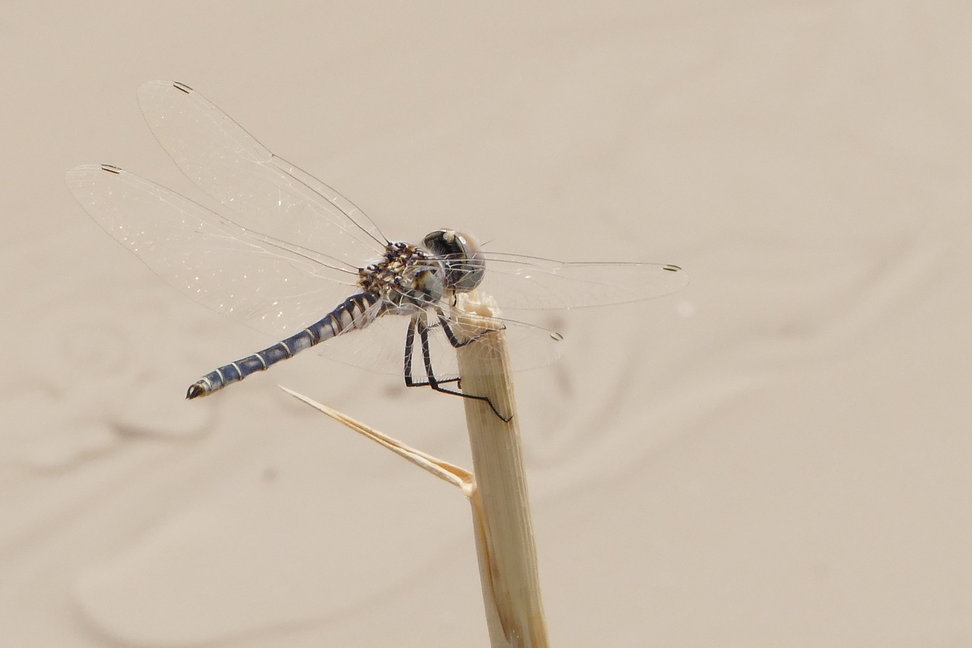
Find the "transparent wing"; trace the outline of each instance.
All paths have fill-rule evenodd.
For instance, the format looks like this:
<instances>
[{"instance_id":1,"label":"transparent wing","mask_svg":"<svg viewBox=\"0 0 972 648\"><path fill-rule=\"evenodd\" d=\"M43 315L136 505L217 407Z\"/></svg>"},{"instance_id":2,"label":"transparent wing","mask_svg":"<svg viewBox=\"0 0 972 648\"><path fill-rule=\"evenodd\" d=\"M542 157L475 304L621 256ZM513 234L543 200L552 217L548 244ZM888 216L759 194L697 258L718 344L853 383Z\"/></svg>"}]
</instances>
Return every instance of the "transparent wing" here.
<instances>
[{"instance_id":1,"label":"transparent wing","mask_svg":"<svg viewBox=\"0 0 972 648\"><path fill-rule=\"evenodd\" d=\"M345 364L364 368L381 374L401 376L403 372L405 339L409 319L403 317L381 317L362 332L338 337L321 345L319 354ZM510 355L511 368L516 372L546 366L559 358L564 350L564 336L557 332L531 323L501 318L496 318L504 330ZM429 350L435 375L440 381L458 376L456 350L451 345L438 323L434 323L429 332ZM413 353L413 377L420 381L425 380L425 371L419 337L415 336ZM448 314L450 321L455 319Z\"/></svg>"},{"instance_id":2,"label":"transparent wing","mask_svg":"<svg viewBox=\"0 0 972 648\"><path fill-rule=\"evenodd\" d=\"M493 318L502 325L504 332L510 356L510 364L513 371L521 371L543 367L559 359L565 350L565 336L559 332L540 325L503 317Z\"/></svg>"},{"instance_id":3,"label":"transparent wing","mask_svg":"<svg viewBox=\"0 0 972 648\"><path fill-rule=\"evenodd\" d=\"M271 152L216 106L184 84L166 81L153 81L142 85L137 92L140 106L155 137L187 177L233 212L234 220L244 227L290 243L316 255L344 261L356 267L381 254L387 241L378 229L359 208L332 188Z\"/></svg>"},{"instance_id":4,"label":"transparent wing","mask_svg":"<svg viewBox=\"0 0 972 648\"><path fill-rule=\"evenodd\" d=\"M494 319L504 328L513 371L520 371L545 366L555 361L563 354L566 344L564 334L536 323L544 318L542 311L548 311L619 304L659 297L679 290L688 283L686 274L679 266L650 263L582 262L574 263L517 255L486 252L486 270L480 290L494 298L502 311L511 311L515 318L499 317ZM347 338L321 351L330 358L391 373L401 371L406 324L398 318L387 318L370 326L368 336L372 344L366 346L363 340ZM430 332L430 351L433 367L439 379L455 377L456 373L456 356L444 333L436 325ZM424 372L417 339L413 362L415 376ZM443 257L452 269L462 271L455 264L455 258ZM454 318L447 303L442 306L451 322ZM479 267L473 264L468 271L478 273Z\"/></svg>"},{"instance_id":5,"label":"transparent wing","mask_svg":"<svg viewBox=\"0 0 972 648\"><path fill-rule=\"evenodd\" d=\"M625 303L653 298L672 293L687 285L688 280L685 272L678 266L651 263L583 262L567 262L517 255L489 252L483 252L486 262L485 278L480 289L494 297L503 311L545 310L579 308Z\"/></svg>"},{"instance_id":6,"label":"transparent wing","mask_svg":"<svg viewBox=\"0 0 972 648\"><path fill-rule=\"evenodd\" d=\"M501 317L492 319L502 327L508 351L511 370L516 372L539 368L550 364L560 358L565 349L564 337L561 333L527 322ZM438 325L430 330L430 351L433 369L438 380L458 377L458 371L456 350L449 342L446 335ZM424 368L420 354L421 350L416 340L413 364L415 375L424 376ZM487 345L491 344L492 337L488 334L478 342ZM404 344L404 327L402 327L402 339Z\"/></svg>"},{"instance_id":7,"label":"transparent wing","mask_svg":"<svg viewBox=\"0 0 972 648\"><path fill-rule=\"evenodd\" d=\"M66 175L67 184L83 207L100 226L139 258L157 274L196 301L251 327L279 338L318 320L356 290L356 271L310 258L285 243L249 230L172 191L123 170L107 165L83 165L70 170Z\"/></svg>"}]
</instances>

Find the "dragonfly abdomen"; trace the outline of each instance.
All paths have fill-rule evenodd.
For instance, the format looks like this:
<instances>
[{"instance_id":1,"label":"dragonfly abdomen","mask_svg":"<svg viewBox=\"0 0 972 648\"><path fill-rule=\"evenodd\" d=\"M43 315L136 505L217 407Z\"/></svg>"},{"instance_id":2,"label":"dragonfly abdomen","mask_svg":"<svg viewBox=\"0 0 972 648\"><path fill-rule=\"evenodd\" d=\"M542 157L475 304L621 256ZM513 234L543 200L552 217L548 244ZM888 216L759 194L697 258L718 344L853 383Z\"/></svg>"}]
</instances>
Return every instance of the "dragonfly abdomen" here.
<instances>
[{"instance_id":1,"label":"dragonfly abdomen","mask_svg":"<svg viewBox=\"0 0 972 648\"><path fill-rule=\"evenodd\" d=\"M289 358L301 351L338 335L344 332L365 327L381 314L381 310L373 307L379 302L379 297L370 293L360 293L350 297L319 321L272 346L220 367L202 377L189 387L186 398L191 399L208 395L228 385L241 380L256 372L263 371L276 363Z\"/></svg>"}]
</instances>

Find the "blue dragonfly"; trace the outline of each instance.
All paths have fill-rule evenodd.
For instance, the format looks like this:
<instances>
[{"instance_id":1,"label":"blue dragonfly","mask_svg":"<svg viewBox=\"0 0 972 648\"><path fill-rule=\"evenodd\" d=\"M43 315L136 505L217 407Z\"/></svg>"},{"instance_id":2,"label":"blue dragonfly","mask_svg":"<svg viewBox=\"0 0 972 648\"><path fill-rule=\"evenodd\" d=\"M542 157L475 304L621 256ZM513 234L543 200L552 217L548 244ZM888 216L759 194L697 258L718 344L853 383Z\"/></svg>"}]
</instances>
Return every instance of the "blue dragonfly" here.
<instances>
[{"instance_id":1,"label":"blue dragonfly","mask_svg":"<svg viewBox=\"0 0 972 648\"><path fill-rule=\"evenodd\" d=\"M323 349L359 330L406 318L403 364L405 384L486 401L501 418L505 418L484 396L463 392L457 374L435 370L439 365L452 367L442 350L462 346L478 338L460 333L458 297L482 289L495 297L505 310L526 312L625 303L673 293L688 282L680 266L651 263L574 263L482 250L470 235L448 228L434 230L416 244L389 240L357 206L329 186L267 149L219 108L184 83L154 80L139 87L138 101L152 133L185 175L220 204L218 212L111 164L81 165L67 172L67 184L84 209L106 231L157 274L197 302L278 340L269 347L214 369L188 387L187 399L207 396L315 345L334 340ZM533 323L496 316L491 329L501 329L517 341L513 359L541 365L555 356L564 336ZM352 362L366 365L369 345L357 344ZM423 374L412 371L417 341Z\"/></svg>"}]
</instances>

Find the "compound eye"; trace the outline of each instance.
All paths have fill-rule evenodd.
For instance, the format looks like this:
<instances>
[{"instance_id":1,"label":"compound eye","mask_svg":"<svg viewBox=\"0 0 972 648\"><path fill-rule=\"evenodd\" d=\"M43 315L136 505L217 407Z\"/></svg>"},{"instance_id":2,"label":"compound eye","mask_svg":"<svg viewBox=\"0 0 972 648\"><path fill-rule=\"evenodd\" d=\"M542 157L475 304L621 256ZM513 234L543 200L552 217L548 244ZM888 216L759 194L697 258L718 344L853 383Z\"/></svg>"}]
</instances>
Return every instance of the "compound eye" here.
<instances>
[{"instance_id":1,"label":"compound eye","mask_svg":"<svg viewBox=\"0 0 972 648\"><path fill-rule=\"evenodd\" d=\"M467 244L462 235L453 230L440 229L432 232L425 237L423 242L428 249L433 252L436 256L444 258L453 257L465 257L468 253Z\"/></svg>"},{"instance_id":2,"label":"compound eye","mask_svg":"<svg viewBox=\"0 0 972 648\"><path fill-rule=\"evenodd\" d=\"M424 241L427 247L442 261L445 271L445 284L448 288L460 292L466 292L475 289L484 278L485 262L475 241L470 237L454 230L438 230L425 237Z\"/></svg>"}]
</instances>

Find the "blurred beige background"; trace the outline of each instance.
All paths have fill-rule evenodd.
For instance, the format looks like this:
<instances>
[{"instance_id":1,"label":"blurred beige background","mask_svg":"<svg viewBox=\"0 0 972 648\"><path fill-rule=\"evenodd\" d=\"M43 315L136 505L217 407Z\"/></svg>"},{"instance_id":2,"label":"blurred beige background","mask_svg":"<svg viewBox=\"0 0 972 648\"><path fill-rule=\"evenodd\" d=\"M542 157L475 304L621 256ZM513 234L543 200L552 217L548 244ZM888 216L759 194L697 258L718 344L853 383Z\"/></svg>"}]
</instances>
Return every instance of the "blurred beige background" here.
<instances>
[{"instance_id":1,"label":"blurred beige background","mask_svg":"<svg viewBox=\"0 0 972 648\"><path fill-rule=\"evenodd\" d=\"M691 274L692 286L672 297L600 311L568 313L559 321L572 343L563 362L517 379L551 644L558 646L972 646L971 398L972 6L961 2L382 3L101 2L6 2L0 13L4 140L0 288L5 307L0 415L0 643L4 646L486 646L487 642L468 506L453 490L289 400L274 387L285 383L441 457L469 465L461 403L308 354L206 401L183 402L184 387L211 368L263 346L266 340L195 305L156 278L90 221L63 185L64 170L81 162L113 162L198 198L145 128L133 92L142 81L167 77L188 83L217 103L268 145L349 195L392 237L415 238L442 224L467 229L499 249L572 259L622 259L679 263Z\"/></svg>"}]
</instances>

